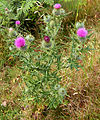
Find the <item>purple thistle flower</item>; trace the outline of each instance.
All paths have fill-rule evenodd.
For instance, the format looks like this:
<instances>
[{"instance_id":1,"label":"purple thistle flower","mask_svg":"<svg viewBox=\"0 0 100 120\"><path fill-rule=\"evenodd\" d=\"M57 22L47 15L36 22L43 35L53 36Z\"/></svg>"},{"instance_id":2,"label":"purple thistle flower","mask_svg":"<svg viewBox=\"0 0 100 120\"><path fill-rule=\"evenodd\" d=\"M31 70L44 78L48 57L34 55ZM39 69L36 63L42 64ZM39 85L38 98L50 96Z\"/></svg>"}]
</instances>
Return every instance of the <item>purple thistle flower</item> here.
<instances>
[{"instance_id":1,"label":"purple thistle flower","mask_svg":"<svg viewBox=\"0 0 100 120\"><path fill-rule=\"evenodd\" d=\"M44 36L44 40L48 43L49 43L50 39L48 36Z\"/></svg>"},{"instance_id":2,"label":"purple thistle flower","mask_svg":"<svg viewBox=\"0 0 100 120\"><path fill-rule=\"evenodd\" d=\"M54 5L55 10L56 9L60 9L61 8L61 4L57 3Z\"/></svg>"},{"instance_id":3,"label":"purple thistle flower","mask_svg":"<svg viewBox=\"0 0 100 120\"><path fill-rule=\"evenodd\" d=\"M22 37L18 37L15 41L15 46L18 48L24 47L25 45L25 39Z\"/></svg>"},{"instance_id":4,"label":"purple thistle flower","mask_svg":"<svg viewBox=\"0 0 100 120\"><path fill-rule=\"evenodd\" d=\"M20 24L20 21L16 21L15 24L18 25Z\"/></svg>"},{"instance_id":5,"label":"purple thistle flower","mask_svg":"<svg viewBox=\"0 0 100 120\"><path fill-rule=\"evenodd\" d=\"M83 38L87 36L88 32L85 28L80 28L77 30L77 34L78 36Z\"/></svg>"}]
</instances>

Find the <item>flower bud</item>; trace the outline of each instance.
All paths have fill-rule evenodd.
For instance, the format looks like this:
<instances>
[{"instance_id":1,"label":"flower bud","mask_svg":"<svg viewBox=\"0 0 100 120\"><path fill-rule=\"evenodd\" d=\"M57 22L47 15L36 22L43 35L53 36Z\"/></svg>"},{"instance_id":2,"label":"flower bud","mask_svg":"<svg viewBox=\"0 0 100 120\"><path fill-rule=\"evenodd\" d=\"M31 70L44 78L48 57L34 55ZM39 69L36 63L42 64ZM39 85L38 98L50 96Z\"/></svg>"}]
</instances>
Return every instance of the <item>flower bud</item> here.
<instances>
[{"instance_id":1,"label":"flower bud","mask_svg":"<svg viewBox=\"0 0 100 120\"><path fill-rule=\"evenodd\" d=\"M51 41L47 42L43 40L42 43L42 47L46 49L49 49L54 47L54 41Z\"/></svg>"},{"instance_id":2,"label":"flower bud","mask_svg":"<svg viewBox=\"0 0 100 120\"><path fill-rule=\"evenodd\" d=\"M55 25L55 21L51 20L50 22L50 26L52 29Z\"/></svg>"},{"instance_id":3,"label":"flower bud","mask_svg":"<svg viewBox=\"0 0 100 120\"><path fill-rule=\"evenodd\" d=\"M9 49L10 51L13 50L13 47L10 46Z\"/></svg>"},{"instance_id":4,"label":"flower bud","mask_svg":"<svg viewBox=\"0 0 100 120\"><path fill-rule=\"evenodd\" d=\"M83 23L77 22L76 24L76 28L79 29L80 28L84 28L84 23L82 22Z\"/></svg>"},{"instance_id":5,"label":"flower bud","mask_svg":"<svg viewBox=\"0 0 100 120\"><path fill-rule=\"evenodd\" d=\"M66 90L64 88L60 88L58 91L59 95L64 96L66 95Z\"/></svg>"},{"instance_id":6,"label":"flower bud","mask_svg":"<svg viewBox=\"0 0 100 120\"><path fill-rule=\"evenodd\" d=\"M51 16L49 14L48 16L44 16L44 22L46 23L50 22L51 18Z\"/></svg>"},{"instance_id":7,"label":"flower bud","mask_svg":"<svg viewBox=\"0 0 100 120\"><path fill-rule=\"evenodd\" d=\"M56 90L60 89L60 85L58 84L56 85L55 86L55 90Z\"/></svg>"},{"instance_id":8,"label":"flower bud","mask_svg":"<svg viewBox=\"0 0 100 120\"><path fill-rule=\"evenodd\" d=\"M49 28L47 26L45 29L47 30L45 31L49 31Z\"/></svg>"},{"instance_id":9,"label":"flower bud","mask_svg":"<svg viewBox=\"0 0 100 120\"><path fill-rule=\"evenodd\" d=\"M64 15L65 13L65 11L62 7L60 10L60 15Z\"/></svg>"},{"instance_id":10,"label":"flower bud","mask_svg":"<svg viewBox=\"0 0 100 120\"><path fill-rule=\"evenodd\" d=\"M44 36L44 38L45 42L49 43L50 39L48 36Z\"/></svg>"},{"instance_id":11,"label":"flower bud","mask_svg":"<svg viewBox=\"0 0 100 120\"><path fill-rule=\"evenodd\" d=\"M17 31L13 31L13 34L11 35L16 36L18 35Z\"/></svg>"},{"instance_id":12,"label":"flower bud","mask_svg":"<svg viewBox=\"0 0 100 120\"><path fill-rule=\"evenodd\" d=\"M9 13L9 11L5 11L5 14L8 15Z\"/></svg>"},{"instance_id":13,"label":"flower bud","mask_svg":"<svg viewBox=\"0 0 100 120\"><path fill-rule=\"evenodd\" d=\"M60 21L57 17L55 20L56 24L60 24Z\"/></svg>"},{"instance_id":14,"label":"flower bud","mask_svg":"<svg viewBox=\"0 0 100 120\"><path fill-rule=\"evenodd\" d=\"M35 37L31 35L27 35L25 39L31 42L35 40Z\"/></svg>"},{"instance_id":15,"label":"flower bud","mask_svg":"<svg viewBox=\"0 0 100 120\"><path fill-rule=\"evenodd\" d=\"M8 31L9 29L9 33L15 30L12 29L14 28L9 28Z\"/></svg>"},{"instance_id":16,"label":"flower bud","mask_svg":"<svg viewBox=\"0 0 100 120\"><path fill-rule=\"evenodd\" d=\"M9 28L8 31L9 31L9 35L12 36L17 36L18 32L17 34L17 30L16 32L13 28Z\"/></svg>"},{"instance_id":17,"label":"flower bud","mask_svg":"<svg viewBox=\"0 0 100 120\"><path fill-rule=\"evenodd\" d=\"M17 14L21 9L23 8L17 8Z\"/></svg>"},{"instance_id":18,"label":"flower bud","mask_svg":"<svg viewBox=\"0 0 100 120\"><path fill-rule=\"evenodd\" d=\"M17 25L20 25L20 21L15 21L16 26Z\"/></svg>"},{"instance_id":19,"label":"flower bud","mask_svg":"<svg viewBox=\"0 0 100 120\"><path fill-rule=\"evenodd\" d=\"M8 8L5 8L5 11L8 11Z\"/></svg>"}]
</instances>

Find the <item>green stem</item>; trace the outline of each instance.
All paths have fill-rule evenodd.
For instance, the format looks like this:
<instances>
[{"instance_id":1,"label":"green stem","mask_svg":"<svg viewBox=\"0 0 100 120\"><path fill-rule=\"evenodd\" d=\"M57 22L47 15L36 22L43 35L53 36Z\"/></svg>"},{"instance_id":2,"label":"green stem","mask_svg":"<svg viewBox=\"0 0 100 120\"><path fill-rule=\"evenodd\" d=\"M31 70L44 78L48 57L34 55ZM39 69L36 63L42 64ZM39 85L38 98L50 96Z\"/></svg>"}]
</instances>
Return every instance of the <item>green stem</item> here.
<instances>
[{"instance_id":1,"label":"green stem","mask_svg":"<svg viewBox=\"0 0 100 120\"><path fill-rule=\"evenodd\" d=\"M76 24L78 16L79 8L79 0L78 1L77 12L76 13L75 24Z\"/></svg>"}]
</instances>

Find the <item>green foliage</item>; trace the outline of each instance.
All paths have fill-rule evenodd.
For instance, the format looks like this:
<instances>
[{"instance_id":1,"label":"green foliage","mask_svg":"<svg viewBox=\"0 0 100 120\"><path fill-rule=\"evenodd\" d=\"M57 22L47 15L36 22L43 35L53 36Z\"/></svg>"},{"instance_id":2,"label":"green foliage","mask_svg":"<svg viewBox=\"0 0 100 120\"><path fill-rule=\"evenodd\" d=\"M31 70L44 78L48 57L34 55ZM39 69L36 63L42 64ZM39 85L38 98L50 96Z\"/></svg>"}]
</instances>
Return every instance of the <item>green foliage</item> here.
<instances>
[{"instance_id":1,"label":"green foliage","mask_svg":"<svg viewBox=\"0 0 100 120\"><path fill-rule=\"evenodd\" d=\"M60 68L61 64L61 60L58 61L58 60L61 55L62 54L57 55L57 50L56 48L51 50L50 53L49 53L45 51L44 50L43 54L39 52L40 55L34 52L32 54L33 49L31 47L30 49L30 53L25 53L28 55L28 59L26 59L27 55L26 57L22 56L23 67L21 67L22 70L27 71L27 75L22 77L24 80L27 86L27 88L25 88L25 94L26 94L29 96L25 99L28 100L34 100L35 104L42 104L46 105L51 108L55 108L60 104L62 103L63 97L59 96L58 91L55 90L55 86L57 83L58 85L61 80L60 76L58 74L57 76L59 69L56 68ZM56 63L55 69L56 70L52 71L52 67L51 66L55 65ZM32 57L33 55L35 60L32 60Z\"/></svg>"},{"instance_id":2,"label":"green foliage","mask_svg":"<svg viewBox=\"0 0 100 120\"><path fill-rule=\"evenodd\" d=\"M11 31L7 30L9 31L7 43L9 47L8 47L10 51L8 56L10 57L11 56L16 59L19 58L20 62L21 62L21 66L18 67L23 70L22 78L24 81L27 87L25 88L24 95L28 95L27 96L24 100L34 100L34 104L41 104L43 103L50 108L56 108L59 104L63 104L63 100L65 95L67 95L66 91L66 89L64 93L63 91L66 87L64 88L62 86L58 89L56 90L55 86L59 84L61 80L61 76L60 76L59 72L62 68L63 63L61 61L61 54L59 53L60 47L61 46L56 46L56 44L54 44L52 48L46 49L41 45L41 47L32 41L29 41L27 37L26 42L27 48L22 48L17 50L15 46L14 45L14 41L16 38L16 36L22 36L18 31L19 31L20 26L16 26L16 28ZM52 27L50 30L51 32L46 34L48 35L52 34L50 40L53 42L55 42L54 38L56 37L58 31L60 28L61 24L60 20L61 21L63 16L61 15L62 16L58 16L58 21L57 25L55 25L55 29L59 29L56 31L56 33L54 36L52 33ZM36 50L38 46L39 47L39 51L37 54ZM54 19L55 21L56 16L51 18ZM44 30L42 34L43 34L47 31ZM49 27L50 24L46 25ZM61 88L63 88L64 89L59 90ZM32 37L31 35L28 37ZM54 65L55 67L55 68L53 67ZM15 34L16 31L16 35ZM36 47L33 47L34 46ZM25 74L27 75L24 75Z\"/></svg>"},{"instance_id":3,"label":"green foliage","mask_svg":"<svg viewBox=\"0 0 100 120\"><path fill-rule=\"evenodd\" d=\"M86 52L89 50L87 46L85 47L82 46L85 45L85 39L82 41L81 42L75 33L76 29L71 30L71 35L69 38L72 42L72 46L71 50L70 55L66 57L66 63L63 63L62 60L62 54L60 53L59 52L61 48L61 46L56 44L55 41L56 37L58 32L61 27L61 25L63 17L67 15L64 10L63 14L61 9L58 11L53 11L51 17L50 15L44 16L45 27L47 28L48 26L48 30L43 28L41 37L43 38L45 36L49 36L50 38L51 45L49 47L48 44L50 43L46 43L43 39L42 43L37 45L35 42L31 41L29 41L27 37L26 42L27 47L18 49L16 49L12 42L14 43L14 39L15 37L14 35L9 33L10 34L8 42L9 46L13 48L9 54L9 56L13 56L15 58L19 58L20 62L21 62L21 66L18 67L23 71L22 74L22 80L25 82L26 86L23 95L27 97L23 97L23 100L33 100L35 105L40 104L41 106L41 104L45 105L49 108L58 108L56 107L60 104L63 104L64 98L67 94L66 90L67 86L63 87L62 85L59 85L62 79L61 75L60 77L60 71L64 68L68 69L66 68L70 67L71 69L76 68L74 69L79 70L80 66L82 68L84 67L80 65L78 61L80 58L82 61L84 54L82 54ZM17 32L17 36L22 36L21 34ZM16 30L18 30L20 26L16 26ZM58 89L54 86L60 86ZM32 37L30 34L28 37ZM91 36L86 37L89 39L90 37ZM46 44L47 46L43 45ZM80 46L80 48L77 47ZM83 23L82 24L84 27Z\"/></svg>"}]
</instances>

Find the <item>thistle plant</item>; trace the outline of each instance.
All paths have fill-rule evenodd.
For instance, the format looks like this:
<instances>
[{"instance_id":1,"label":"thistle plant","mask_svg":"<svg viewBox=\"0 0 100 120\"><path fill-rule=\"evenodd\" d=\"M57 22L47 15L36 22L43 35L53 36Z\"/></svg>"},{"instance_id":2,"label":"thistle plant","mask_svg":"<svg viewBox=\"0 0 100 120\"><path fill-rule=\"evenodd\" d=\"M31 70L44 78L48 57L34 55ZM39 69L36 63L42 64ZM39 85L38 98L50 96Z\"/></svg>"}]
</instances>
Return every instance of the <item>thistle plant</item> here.
<instances>
[{"instance_id":1,"label":"thistle plant","mask_svg":"<svg viewBox=\"0 0 100 120\"><path fill-rule=\"evenodd\" d=\"M21 61L22 64L21 65L19 68L23 70L22 78L26 86L24 90L24 96L26 96L27 97L23 100L33 100L34 102L34 104L41 104L45 105L50 108L56 108L58 105L63 103L64 98L67 94L66 90L66 86L65 89L61 84L60 86L61 79L60 72L62 64L61 59L61 53L59 53L60 46L56 46L55 40L57 33L60 28L61 24L62 16L58 15L57 16L53 15L52 16L48 15L49 16L44 17L46 24L46 29L49 28L50 32L48 31L44 31L45 33L43 36L41 45L37 45L32 38L34 39L35 38L31 36L33 35L28 35L25 37L22 35L18 35L14 42L16 49L13 50L16 51L16 50L18 51L14 53L14 56L18 56ZM39 51L38 53L35 51L36 49L37 48L32 46L40 46L42 47L39 47ZM32 42L29 44L30 40ZM17 29L19 28L16 25ZM58 87L56 86L54 85L58 85ZM63 94L63 90L64 88L64 92ZM55 34L52 33L56 32L55 33ZM57 23L55 22L58 21ZM23 50L24 48L24 52Z\"/></svg>"},{"instance_id":2,"label":"thistle plant","mask_svg":"<svg viewBox=\"0 0 100 120\"><path fill-rule=\"evenodd\" d=\"M46 34L46 36L50 36L51 40L53 40L54 41L60 28L61 28L62 19L63 19L65 15L66 17L65 10L63 8L62 9L60 4L55 4L54 7L53 11L52 9L52 13L53 14L44 16L44 21L46 24L46 26L44 30L44 34Z\"/></svg>"},{"instance_id":3,"label":"thistle plant","mask_svg":"<svg viewBox=\"0 0 100 120\"><path fill-rule=\"evenodd\" d=\"M65 61L67 61L66 64L67 69L69 66L71 69L76 68L74 69L79 70L79 68L85 69L84 68L79 62L80 60L83 61L85 56L84 52L85 53L86 53L90 50L93 50L90 48L89 47L86 43L90 38L91 37L93 33L92 32L89 36L88 31L88 29L87 31L83 22L81 23L82 22L77 22L75 28L76 29L71 30L71 37L66 37L69 39L71 39L72 43L72 45L70 55L68 59Z\"/></svg>"},{"instance_id":4,"label":"thistle plant","mask_svg":"<svg viewBox=\"0 0 100 120\"><path fill-rule=\"evenodd\" d=\"M13 46L17 47L10 53L16 57L17 56L21 62L21 66L17 66L22 70L22 74L21 77L26 86L24 89L23 94L24 95L23 100L33 100L34 104L45 105L49 108L56 108L59 104L63 104L64 100L64 99L67 95L67 93L66 89L67 85L64 86L61 84L62 78L60 74L60 71L67 66L70 66L71 70L73 68L79 69L77 68L82 67L78 64L78 60L79 56L81 59L80 52L82 56L83 48L83 44L85 44L85 40L87 39L88 33L84 26L80 27L78 26L75 31L71 31L71 37L68 38L72 40L72 46L71 53L65 65L62 61L62 55L63 54L58 51L62 48L61 47L60 45L56 45L56 41L55 41L58 32L61 27L63 17L66 15L64 9L60 7L62 6L59 4L55 4L51 15L44 16L45 28L43 31L41 40L41 44L38 44L38 45L34 42L35 38L30 34L25 36L17 33L17 38L13 37L14 41L13 42ZM16 20L17 28L16 31L20 27L17 27L20 23L21 22L17 21ZM77 48L78 45L82 46L81 49ZM37 47L40 50L36 51ZM11 31L12 33L12 28Z\"/></svg>"}]
</instances>

